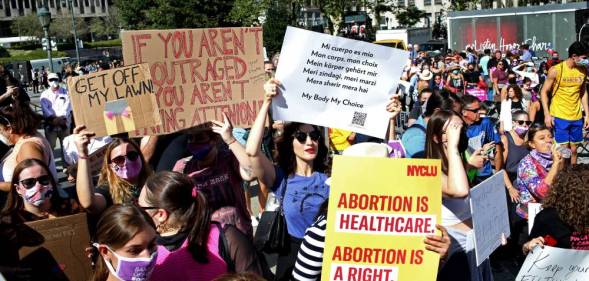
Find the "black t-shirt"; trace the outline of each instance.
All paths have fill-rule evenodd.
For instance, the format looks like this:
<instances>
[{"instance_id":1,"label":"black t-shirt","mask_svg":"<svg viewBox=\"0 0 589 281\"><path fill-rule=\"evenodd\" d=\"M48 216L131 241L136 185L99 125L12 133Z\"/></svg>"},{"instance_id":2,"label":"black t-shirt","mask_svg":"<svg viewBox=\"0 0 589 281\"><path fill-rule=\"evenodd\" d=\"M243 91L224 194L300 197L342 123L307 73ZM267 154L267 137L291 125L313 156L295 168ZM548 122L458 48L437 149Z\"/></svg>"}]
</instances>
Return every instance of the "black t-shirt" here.
<instances>
[{"instance_id":1,"label":"black t-shirt","mask_svg":"<svg viewBox=\"0 0 589 281\"><path fill-rule=\"evenodd\" d=\"M589 250L589 235L577 232L570 226L565 223L559 216L558 212L553 208L546 208L539 212L535 218L533 227L530 236L531 238L542 237L545 239L546 245L562 248L581 250Z\"/></svg>"},{"instance_id":2,"label":"black t-shirt","mask_svg":"<svg viewBox=\"0 0 589 281\"><path fill-rule=\"evenodd\" d=\"M472 70L474 71L468 71L464 72L463 76L464 76L466 82L469 83L478 83L479 81L480 72L476 71Z\"/></svg>"}]
</instances>

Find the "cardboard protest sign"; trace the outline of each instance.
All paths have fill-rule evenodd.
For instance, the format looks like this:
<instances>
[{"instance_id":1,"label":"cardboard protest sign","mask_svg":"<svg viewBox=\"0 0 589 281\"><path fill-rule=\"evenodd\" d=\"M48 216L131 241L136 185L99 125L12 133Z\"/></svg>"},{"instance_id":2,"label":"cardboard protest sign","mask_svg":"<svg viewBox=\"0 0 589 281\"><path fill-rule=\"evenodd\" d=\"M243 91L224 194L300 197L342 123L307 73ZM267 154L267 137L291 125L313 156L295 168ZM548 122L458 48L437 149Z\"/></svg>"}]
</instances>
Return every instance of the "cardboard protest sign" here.
<instances>
[{"instance_id":1,"label":"cardboard protest sign","mask_svg":"<svg viewBox=\"0 0 589 281\"><path fill-rule=\"evenodd\" d=\"M222 120L224 111L236 127L249 127L253 122L261 106L263 97L263 85L266 80L263 65L262 27L232 28L157 30L123 31L121 34L124 60L128 63L147 63L150 67L162 124L149 124L150 126L142 128L138 127L133 135L154 135L170 133L195 126L213 120Z\"/></svg>"},{"instance_id":2,"label":"cardboard protest sign","mask_svg":"<svg viewBox=\"0 0 589 281\"><path fill-rule=\"evenodd\" d=\"M589 280L589 251L583 250L576 250L557 248L546 246L543 248L537 245L528 255L515 280L518 281L533 281L548 280L571 281Z\"/></svg>"},{"instance_id":3,"label":"cardboard protest sign","mask_svg":"<svg viewBox=\"0 0 589 281\"><path fill-rule=\"evenodd\" d=\"M505 238L510 237L510 231L506 197L503 176L504 171L502 170L471 189L470 196L470 204L472 216L474 241L477 265L480 265L496 249L501 245L503 234Z\"/></svg>"},{"instance_id":4,"label":"cardboard protest sign","mask_svg":"<svg viewBox=\"0 0 589 281\"><path fill-rule=\"evenodd\" d=\"M530 203L532 202L528 203L528 234L530 234L534 224L535 218L536 215L543 209L541 203Z\"/></svg>"},{"instance_id":5,"label":"cardboard protest sign","mask_svg":"<svg viewBox=\"0 0 589 281\"><path fill-rule=\"evenodd\" d=\"M54 277L57 273L53 271L63 271L69 280L88 280L91 275L91 268L89 259L86 256L84 249L89 246L90 237L89 237L87 221L85 213L68 216L31 222L25 224L43 237L42 244L28 247L23 247L19 252L20 257L26 264L34 269L44 268L53 261L59 268L47 268L48 272L44 273ZM46 280L56 280L48 277Z\"/></svg>"},{"instance_id":6,"label":"cardboard protest sign","mask_svg":"<svg viewBox=\"0 0 589 281\"><path fill-rule=\"evenodd\" d=\"M68 87L75 120L77 124L84 124L90 130L96 133L97 137L133 131L137 128L142 128L156 124L161 124L154 92L154 88L149 69L146 64L128 66L74 77L68 80Z\"/></svg>"},{"instance_id":7,"label":"cardboard protest sign","mask_svg":"<svg viewBox=\"0 0 589 281\"><path fill-rule=\"evenodd\" d=\"M295 121L335 128L339 128L381 138L385 137L390 115L385 108L391 94L395 93L402 69L408 58L408 52L397 49L355 40L323 34L296 28L288 27L285 36L275 79L281 80L283 94L275 98L272 104L273 116L275 120Z\"/></svg>"},{"instance_id":8,"label":"cardboard protest sign","mask_svg":"<svg viewBox=\"0 0 589 281\"><path fill-rule=\"evenodd\" d=\"M431 281L436 280L439 258L438 254L425 250L424 235L437 233L435 224L441 221L441 169L439 160L374 158L363 158L336 155L334 159L331 182L324 254L322 272L322 280L398 280L402 281L409 280Z\"/></svg>"}]
</instances>

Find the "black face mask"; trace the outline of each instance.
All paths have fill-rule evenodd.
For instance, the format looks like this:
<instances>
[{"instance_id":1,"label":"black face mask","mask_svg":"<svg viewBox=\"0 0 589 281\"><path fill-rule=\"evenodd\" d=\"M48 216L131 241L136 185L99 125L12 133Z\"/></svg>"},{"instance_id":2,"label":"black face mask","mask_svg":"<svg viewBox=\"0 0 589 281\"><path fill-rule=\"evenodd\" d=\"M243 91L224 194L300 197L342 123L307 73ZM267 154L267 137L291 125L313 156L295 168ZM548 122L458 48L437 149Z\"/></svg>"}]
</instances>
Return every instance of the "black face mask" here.
<instances>
[{"instance_id":1,"label":"black face mask","mask_svg":"<svg viewBox=\"0 0 589 281\"><path fill-rule=\"evenodd\" d=\"M517 84L517 82L516 78L509 78L508 80L509 84Z\"/></svg>"}]
</instances>

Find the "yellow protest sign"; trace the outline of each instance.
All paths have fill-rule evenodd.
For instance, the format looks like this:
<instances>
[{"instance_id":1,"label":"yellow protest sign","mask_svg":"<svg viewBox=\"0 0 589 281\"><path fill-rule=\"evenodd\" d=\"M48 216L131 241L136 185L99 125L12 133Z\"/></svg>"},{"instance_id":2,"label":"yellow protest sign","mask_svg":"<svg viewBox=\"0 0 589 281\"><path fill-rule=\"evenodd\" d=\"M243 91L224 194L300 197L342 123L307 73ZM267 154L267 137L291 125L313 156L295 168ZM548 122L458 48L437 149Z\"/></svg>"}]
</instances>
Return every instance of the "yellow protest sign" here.
<instances>
[{"instance_id":1,"label":"yellow protest sign","mask_svg":"<svg viewBox=\"0 0 589 281\"><path fill-rule=\"evenodd\" d=\"M368 280L402 281L409 280L432 281L436 279L439 260L439 255L426 250L424 242L425 235L438 233L434 225L441 222L441 169L439 160L411 159L367 158L336 156L333 164L328 213L328 219L322 273L322 280Z\"/></svg>"}]
</instances>

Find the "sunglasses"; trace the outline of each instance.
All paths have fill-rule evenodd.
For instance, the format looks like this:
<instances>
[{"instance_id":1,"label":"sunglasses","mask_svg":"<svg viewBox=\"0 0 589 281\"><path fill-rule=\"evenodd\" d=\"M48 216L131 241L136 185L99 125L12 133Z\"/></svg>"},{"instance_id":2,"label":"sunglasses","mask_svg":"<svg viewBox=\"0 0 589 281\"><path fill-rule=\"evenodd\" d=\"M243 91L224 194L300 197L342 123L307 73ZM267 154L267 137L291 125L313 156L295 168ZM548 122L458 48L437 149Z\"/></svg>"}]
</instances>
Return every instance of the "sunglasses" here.
<instances>
[{"instance_id":1,"label":"sunglasses","mask_svg":"<svg viewBox=\"0 0 589 281\"><path fill-rule=\"evenodd\" d=\"M135 161L138 159L139 155L139 153L135 151L130 151L125 155L120 155L111 159L111 162L114 163L119 166L124 164L126 160L126 159L130 161Z\"/></svg>"},{"instance_id":2,"label":"sunglasses","mask_svg":"<svg viewBox=\"0 0 589 281\"><path fill-rule=\"evenodd\" d=\"M30 178L22 180L20 182L26 189L30 189L34 187L35 186L37 182L44 186L49 185L51 181L49 175L44 175L37 178Z\"/></svg>"},{"instance_id":3,"label":"sunglasses","mask_svg":"<svg viewBox=\"0 0 589 281\"><path fill-rule=\"evenodd\" d=\"M525 125L523 124L530 126L532 123L532 121L515 120L514 120L514 122L515 122L520 125Z\"/></svg>"},{"instance_id":4,"label":"sunglasses","mask_svg":"<svg viewBox=\"0 0 589 281\"><path fill-rule=\"evenodd\" d=\"M50 79L47 81L52 82L56 82L59 80L57 79Z\"/></svg>"},{"instance_id":5,"label":"sunglasses","mask_svg":"<svg viewBox=\"0 0 589 281\"><path fill-rule=\"evenodd\" d=\"M477 113L480 111L480 108L473 109L469 109L465 108L464 110L469 111L476 114Z\"/></svg>"},{"instance_id":6,"label":"sunglasses","mask_svg":"<svg viewBox=\"0 0 589 281\"><path fill-rule=\"evenodd\" d=\"M153 206L148 207L144 206L139 206L140 208L144 210L148 210L159 209L159 207Z\"/></svg>"},{"instance_id":7,"label":"sunglasses","mask_svg":"<svg viewBox=\"0 0 589 281\"><path fill-rule=\"evenodd\" d=\"M320 137L320 135L319 131L315 130L308 133L299 131L294 134L295 139L297 139L297 141L301 143L305 143L307 139L307 137L310 137L312 141L318 141Z\"/></svg>"}]
</instances>

